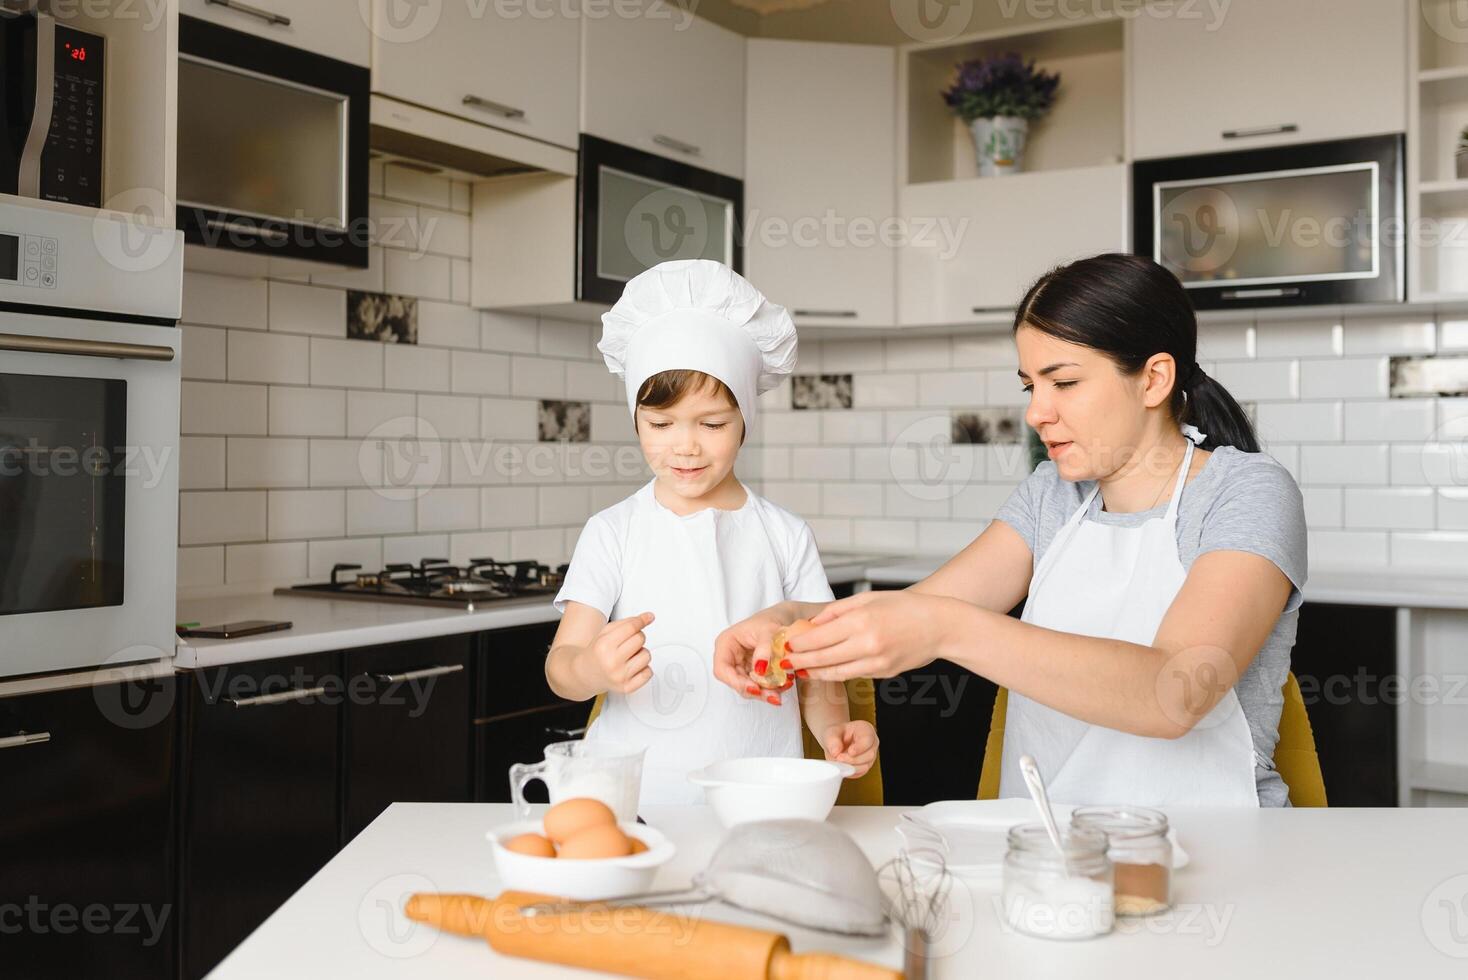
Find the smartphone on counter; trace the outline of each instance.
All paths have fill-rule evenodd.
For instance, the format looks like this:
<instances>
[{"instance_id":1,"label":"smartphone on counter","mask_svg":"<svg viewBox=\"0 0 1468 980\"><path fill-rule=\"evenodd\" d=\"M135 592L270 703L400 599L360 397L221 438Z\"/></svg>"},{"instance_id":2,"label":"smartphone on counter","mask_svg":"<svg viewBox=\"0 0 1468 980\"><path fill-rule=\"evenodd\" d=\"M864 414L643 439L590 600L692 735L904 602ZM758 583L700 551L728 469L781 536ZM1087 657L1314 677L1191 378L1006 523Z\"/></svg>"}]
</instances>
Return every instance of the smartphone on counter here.
<instances>
[{"instance_id":1,"label":"smartphone on counter","mask_svg":"<svg viewBox=\"0 0 1468 980\"><path fill-rule=\"evenodd\" d=\"M289 621L250 620L213 626L197 626L179 630L178 635L183 637L221 639L228 639L290 629L294 624Z\"/></svg>"}]
</instances>

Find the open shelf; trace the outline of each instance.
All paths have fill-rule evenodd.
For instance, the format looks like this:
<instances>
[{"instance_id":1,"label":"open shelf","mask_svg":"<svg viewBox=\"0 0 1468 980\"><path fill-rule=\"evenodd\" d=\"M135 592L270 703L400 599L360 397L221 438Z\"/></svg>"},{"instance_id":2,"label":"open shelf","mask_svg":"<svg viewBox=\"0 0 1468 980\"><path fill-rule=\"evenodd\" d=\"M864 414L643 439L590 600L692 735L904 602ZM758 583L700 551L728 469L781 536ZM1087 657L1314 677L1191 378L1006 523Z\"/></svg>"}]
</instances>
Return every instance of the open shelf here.
<instances>
[{"instance_id":1,"label":"open shelf","mask_svg":"<svg viewBox=\"0 0 1468 980\"><path fill-rule=\"evenodd\" d=\"M1023 167L1029 172L1073 169L1122 162L1125 149L1123 24L1119 19L972 39L941 46L926 45L906 49L906 171L908 184L963 180L979 175L969 127L949 111L940 94L952 84L958 62L977 57L1015 51L1044 70L1061 74L1055 107L1040 122L1030 124Z\"/></svg>"},{"instance_id":2,"label":"open shelf","mask_svg":"<svg viewBox=\"0 0 1468 980\"><path fill-rule=\"evenodd\" d=\"M1449 73L1455 69L1468 69L1468 25L1460 24L1461 16L1454 8L1459 6L1460 0L1419 0L1420 6L1419 32L1420 36L1417 67L1425 81L1433 73Z\"/></svg>"}]
</instances>

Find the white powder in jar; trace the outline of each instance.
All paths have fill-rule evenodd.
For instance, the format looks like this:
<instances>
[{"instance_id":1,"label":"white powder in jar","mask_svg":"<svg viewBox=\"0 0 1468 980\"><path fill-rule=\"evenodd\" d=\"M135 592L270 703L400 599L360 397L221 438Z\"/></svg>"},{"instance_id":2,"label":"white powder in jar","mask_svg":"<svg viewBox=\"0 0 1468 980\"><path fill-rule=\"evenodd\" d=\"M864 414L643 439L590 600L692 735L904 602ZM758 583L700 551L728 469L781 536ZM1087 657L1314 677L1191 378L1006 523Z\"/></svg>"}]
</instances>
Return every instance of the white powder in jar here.
<instances>
[{"instance_id":1,"label":"white powder in jar","mask_svg":"<svg viewBox=\"0 0 1468 980\"><path fill-rule=\"evenodd\" d=\"M1084 939L1108 933L1113 929L1115 911L1113 885L1109 883L1082 877L1025 876L1026 880L1006 879L1003 899L1007 924L1019 932L1038 937L1056 939Z\"/></svg>"}]
</instances>

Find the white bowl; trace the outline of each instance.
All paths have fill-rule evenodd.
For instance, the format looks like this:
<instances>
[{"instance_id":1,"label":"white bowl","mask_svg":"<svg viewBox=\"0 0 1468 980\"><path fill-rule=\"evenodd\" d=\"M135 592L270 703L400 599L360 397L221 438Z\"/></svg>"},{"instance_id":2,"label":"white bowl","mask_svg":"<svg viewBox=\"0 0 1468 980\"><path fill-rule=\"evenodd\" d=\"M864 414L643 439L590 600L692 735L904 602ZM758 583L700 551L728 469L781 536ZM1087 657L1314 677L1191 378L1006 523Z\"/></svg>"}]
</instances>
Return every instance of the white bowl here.
<instances>
[{"instance_id":1,"label":"white bowl","mask_svg":"<svg viewBox=\"0 0 1468 980\"><path fill-rule=\"evenodd\" d=\"M504 888L580 900L604 899L647 891L660 867L675 855L675 846L656 829L633 822L618 823L619 828L630 837L635 837L647 845L648 851L626 857L595 859L566 859L531 856L507 850L502 842L527 833L543 834L541 820L514 823L491 830L485 835L491 844L497 872Z\"/></svg>"},{"instance_id":2,"label":"white bowl","mask_svg":"<svg viewBox=\"0 0 1468 980\"><path fill-rule=\"evenodd\" d=\"M850 765L819 760L781 757L753 757L721 761L689 774L690 781L704 788L707 801L722 824L727 827L758 820L789 819L824 820L834 803L843 779L856 771Z\"/></svg>"}]
</instances>

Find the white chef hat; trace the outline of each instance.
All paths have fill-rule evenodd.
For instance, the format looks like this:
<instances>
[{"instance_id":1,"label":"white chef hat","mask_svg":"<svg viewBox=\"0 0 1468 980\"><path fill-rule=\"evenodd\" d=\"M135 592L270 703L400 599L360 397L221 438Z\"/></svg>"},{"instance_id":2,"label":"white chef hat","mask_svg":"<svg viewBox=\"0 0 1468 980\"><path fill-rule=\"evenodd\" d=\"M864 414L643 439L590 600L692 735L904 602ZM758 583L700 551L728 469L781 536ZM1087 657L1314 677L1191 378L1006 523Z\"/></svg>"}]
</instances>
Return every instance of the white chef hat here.
<instances>
[{"instance_id":1,"label":"white chef hat","mask_svg":"<svg viewBox=\"0 0 1468 980\"><path fill-rule=\"evenodd\" d=\"M602 316L603 336L598 346L611 372L625 380L629 411L635 415L637 393L648 378L667 370L698 370L723 382L732 392L744 420L746 434L752 431L758 394L776 387L794 368L797 358L796 328L786 309L767 300L751 283L720 262L701 259L662 262L629 280L614 308Z\"/></svg>"}]
</instances>

